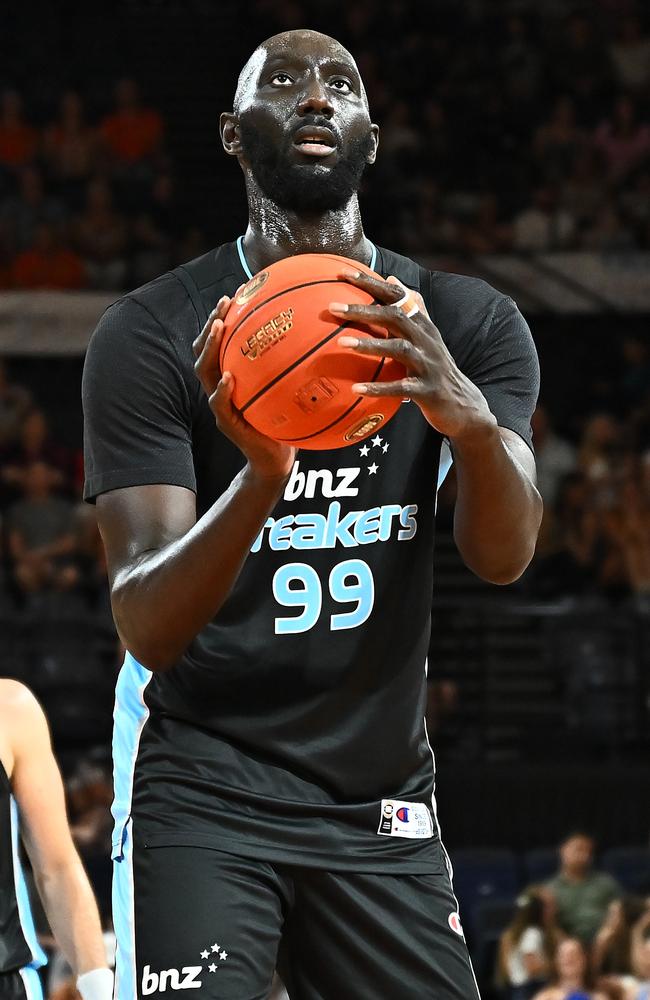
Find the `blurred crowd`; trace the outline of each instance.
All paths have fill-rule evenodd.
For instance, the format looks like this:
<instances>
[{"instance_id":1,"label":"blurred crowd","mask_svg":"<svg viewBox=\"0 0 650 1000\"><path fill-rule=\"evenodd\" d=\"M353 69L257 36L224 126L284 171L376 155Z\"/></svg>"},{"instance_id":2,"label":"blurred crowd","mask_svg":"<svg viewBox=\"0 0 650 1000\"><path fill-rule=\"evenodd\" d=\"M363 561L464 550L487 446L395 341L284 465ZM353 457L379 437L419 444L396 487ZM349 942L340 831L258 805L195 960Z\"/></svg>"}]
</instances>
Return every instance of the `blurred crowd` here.
<instances>
[{"instance_id":1,"label":"blurred crowd","mask_svg":"<svg viewBox=\"0 0 650 1000\"><path fill-rule=\"evenodd\" d=\"M0 358L0 521L5 587L1 587L19 606L38 611L46 593L70 594L79 599L80 605L94 606L106 595L106 570L103 550L93 509L81 501L83 485L83 466L81 446L71 449L65 447L53 436L48 418L29 389L12 381L3 362Z\"/></svg>"},{"instance_id":2,"label":"blurred crowd","mask_svg":"<svg viewBox=\"0 0 650 1000\"><path fill-rule=\"evenodd\" d=\"M618 254L650 246L650 15L647 6L628 0L600 0L585 6L564 0L549 2L438 2L434 18L428 5L394 0L380 9L369 0L337 7L335 29L327 16L332 3L256 0L247 27L251 47L267 34L292 26L311 25L331 31L346 43L357 59L381 133L380 157L364 181L364 215L368 231L378 242L410 254L468 256L512 251L522 253L572 249ZM0 94L0 288L121 289L138 285L233 233L207 234L188 220L215 217L213 207L203 204L207 178L196 184L196 170L213 169L193 159L176 120L183 104L162 110L144 99L134 78L116 81L112 98L85 97L80 86L38 99L6 80ZM221 155L220 170L232 182L231 164ZM225 107L231 96L213 95Z\"/></svg>"},{"instance_id":3,"label":"blurred crowd","mask_svg":"<svg viewBox=\"0 0 650 1000\"><path fill-rule=\"evenodd\" d=\"M116 290L141 284L165 271L172 262L200 253L193 232L183 232L181 213L176 209L174 180L165 146L165 126L160 113L142 103L136 82L125 78L115 84L113 107L92 119L81 92L65 90L52 118L34 123L19 91L7 88L0 95L0 289L84 289Z\"/></svg>"},{"instance_id":4,"label":"blurred crowd","mask_svg":"<svg viewBox=\"0 0 650 1000\"><path fill-rule=\"evenodd\" d=\"M500 938L495 976L503 1000L648 1000L650 996L650 895L625 893L612 876L593 867L595 844L589 835L579 832L569 836L560 848L560 867L549 881L528 888L517 900L513 918Z\"/></svg>"}]
</instances>

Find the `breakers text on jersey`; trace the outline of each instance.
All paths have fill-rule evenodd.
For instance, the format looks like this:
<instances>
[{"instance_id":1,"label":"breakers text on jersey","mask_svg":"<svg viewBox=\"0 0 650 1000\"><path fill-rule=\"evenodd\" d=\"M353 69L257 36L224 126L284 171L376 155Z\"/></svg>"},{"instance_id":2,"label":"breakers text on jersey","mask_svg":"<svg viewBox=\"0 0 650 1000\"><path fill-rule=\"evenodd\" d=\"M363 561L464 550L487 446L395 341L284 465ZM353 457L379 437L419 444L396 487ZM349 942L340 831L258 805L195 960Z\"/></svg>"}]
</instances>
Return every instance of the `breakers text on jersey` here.
<instances>
[{"instance_id":1,"label":"breakers text on jersey","mask_svg":"<svg viewBox=\"0 0 650 1000\"><path fill-rule=\"evenodd\" d=\"M275 634L292 634L310 631L322 617L325 589L333 606L329 611L329 629L333 631L358 627L368 620L373 610L375 595L374 579L370 566L360 558L343 560L331 569L326 584L313 567L304 562L287 563L276 571L272 583L273 597L282 606L299 610L299 614L275 618ZM251 549L252 554L259 552L265 543L273 551L289 550L306 551L341 548L346 549L393 540L410 541L417 532L417 505L388 504L344 513L338 499L329 504L326 514L315 512L267 518ZM323 496L358 496L359 488L353 485L361 470L353 468L338 469L334 475L328 470L301 472L297 461L285 491L285 500L293 500L302 494L307 499L313 499L317 485L321 484ZM339 605L351 605L345 611Z\"/></svg>"}]
</instances>

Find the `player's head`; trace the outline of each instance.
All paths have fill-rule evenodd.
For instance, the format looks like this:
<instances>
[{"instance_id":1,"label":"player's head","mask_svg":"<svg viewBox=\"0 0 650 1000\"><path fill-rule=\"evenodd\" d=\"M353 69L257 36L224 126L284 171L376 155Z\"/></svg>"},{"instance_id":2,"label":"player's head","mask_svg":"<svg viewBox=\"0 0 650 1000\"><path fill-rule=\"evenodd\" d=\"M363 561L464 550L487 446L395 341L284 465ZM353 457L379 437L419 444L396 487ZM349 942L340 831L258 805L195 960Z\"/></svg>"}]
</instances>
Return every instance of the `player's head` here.
<instances>
[{"instance_id":1,"label":"player's head","mask_svg":"<svg viewBox=\"0 0 650 1000\"><path fill-rule=\"evenodd\" d=\"M375 160L378 142L378 127L371 123L366 92L354 59L338 41L315 31L300 29L275 35L263 42L252 54L239 75L233 112L221 116L222 142L227 153L237 156L247 178L265 197L284 209L307 214L342 209L359 189L364 168Z\"/></svg>"}]
</instances>

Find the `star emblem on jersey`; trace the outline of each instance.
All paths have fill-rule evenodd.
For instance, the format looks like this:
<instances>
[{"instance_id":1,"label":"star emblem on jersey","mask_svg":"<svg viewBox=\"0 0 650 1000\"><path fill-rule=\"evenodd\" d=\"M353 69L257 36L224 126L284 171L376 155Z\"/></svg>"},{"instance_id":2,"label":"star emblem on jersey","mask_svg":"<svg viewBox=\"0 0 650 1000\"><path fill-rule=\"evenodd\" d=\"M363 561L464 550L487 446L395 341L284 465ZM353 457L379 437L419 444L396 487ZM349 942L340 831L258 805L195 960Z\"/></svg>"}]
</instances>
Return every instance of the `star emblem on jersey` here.
<instances>
[{"instance_id":1,"label":"star emblem on jersey","mask_svg":"<svg viewBox=\"0 0 650 1000\"><path fill-rule=\"evenodd\" d=\"M378 465L375 463L373 463L368 467L368 471L370 475L372 475L376 474L378 469Z\"/></svg>"},{"instance_id":2,"label":"star emblem on jersey","mask_svg":"<svg viewBox=\"0 0 650 1000\"><path fill-rule=\"evenodd\" d=\"M383 439L381 436L377 435L375 437L371 439L373 447L380 447L382 443Z\"/></svg>"},{"instance_id":3,"label":"star emblem on jersey","mask_svg":"<svg viewBox=\"0 0 650 1000\"><path fill-rule=\"evenodd\" d=\"M359 448L359 453L361 458L367 458L373 451L373 449L378 448L381 455L386 455L389 448L389 443L381 436L378 434L371 438ZM370 465L366 466L367 472L369 476L377 475L380 467L374 460Z\"/></svg>"},{"instance_id":4,"label":"star emblem on jersey","mask_svg":"<svg viewBox=\"0 0 650 1000\"><path fill-rule=\"evenodd\" d=\"M365 445L360 448L360 453L361 457L367 457L369 453L369 446Z\"/></svg>"},{"instance_id":5,"label":"star emblem on jersey","mask_svg":"<svg viewBox=\"0 0 650 1000\"><path fill-rule=\"evenodd\" d=\"M216 972L217 968L217 966L213 963L208 966L208 968L210 973L212 973Z\"/></svg>"},{"instance_id":6,"label":"star emblem on jersey","mask_svg":"<svg viewBox=\"0 0 650 1000\"><path fill-rule=\"evenodd\" d=\"M222 963L226 961L228 957L227 951L218 943L214 942L209 947L201 951L200 955L203 960L211 959L211 963L207 967L210 974L219 970L220 965L216 963Z\"/></svg>"}]
</instances>

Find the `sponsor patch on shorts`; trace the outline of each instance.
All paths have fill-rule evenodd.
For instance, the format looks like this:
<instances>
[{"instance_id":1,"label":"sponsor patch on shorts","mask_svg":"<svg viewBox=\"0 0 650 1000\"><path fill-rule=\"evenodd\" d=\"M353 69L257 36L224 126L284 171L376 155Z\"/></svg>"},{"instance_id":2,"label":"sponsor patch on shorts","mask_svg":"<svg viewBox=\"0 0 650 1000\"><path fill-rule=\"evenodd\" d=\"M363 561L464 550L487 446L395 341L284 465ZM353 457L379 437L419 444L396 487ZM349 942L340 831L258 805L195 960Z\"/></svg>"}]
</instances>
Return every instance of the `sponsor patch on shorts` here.
<instances>
[{"instance_id":1,"label":"sponsor patch on shorts","mask_svg":"<svg viewBox=\"0 0 650 1000\"><path fill-rule=\"evenodd\" d=\"M381 803L381 814L379 826L377 833L381 835L411 839L424 839L433 837L433 823L431 814L426 804L389 799L383 799Z\"/></svg>"}]
</instances>

